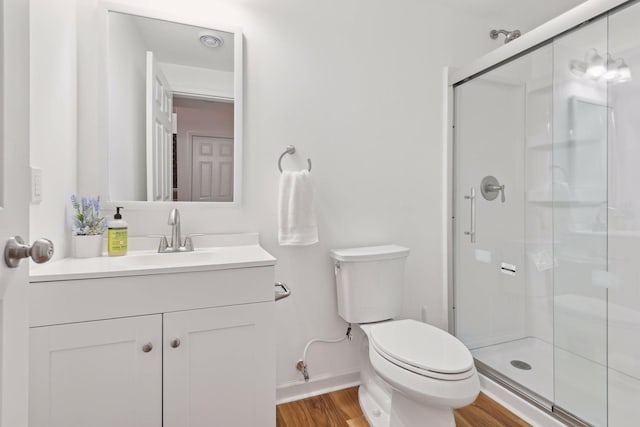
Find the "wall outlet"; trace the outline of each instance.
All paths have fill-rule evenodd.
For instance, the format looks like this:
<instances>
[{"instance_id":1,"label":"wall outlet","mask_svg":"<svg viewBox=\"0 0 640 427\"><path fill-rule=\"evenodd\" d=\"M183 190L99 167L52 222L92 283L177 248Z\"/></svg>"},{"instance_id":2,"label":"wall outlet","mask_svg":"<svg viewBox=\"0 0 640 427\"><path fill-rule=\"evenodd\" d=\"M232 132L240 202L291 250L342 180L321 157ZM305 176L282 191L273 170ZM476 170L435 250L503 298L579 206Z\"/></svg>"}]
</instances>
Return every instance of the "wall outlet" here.
<instances>
[{"instance_id":1,"label":"wall outlet","mask_svg":"<svg viewBox=\"0 0 640 427\"><path fill-rule=\"evenodd\" d=\"M42 199L42 191L43 187L42 176L42 169L33 167L31 167L31 204L37 204L41 203Z\"/></svg>"}]
</instances>

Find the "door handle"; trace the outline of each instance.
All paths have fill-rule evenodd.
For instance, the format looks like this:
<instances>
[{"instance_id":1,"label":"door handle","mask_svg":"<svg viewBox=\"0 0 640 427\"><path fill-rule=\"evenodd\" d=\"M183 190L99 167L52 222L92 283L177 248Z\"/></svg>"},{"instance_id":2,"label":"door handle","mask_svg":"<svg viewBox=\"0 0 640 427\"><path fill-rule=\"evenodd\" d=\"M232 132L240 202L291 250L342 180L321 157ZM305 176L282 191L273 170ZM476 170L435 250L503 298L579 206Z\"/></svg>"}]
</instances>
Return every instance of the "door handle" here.
<instances>
[{"instance_id":1,"label":"door handle","mask_svg":"<svg viewBox=\"0 0 640 427\"><path fill-rule=\"evenodd\" d=\"M14 236L9 239L5 246L4 256L6 265L11 268L16 268L21 260L30 256L35 263L44 263L50 260L54 253L54 244L48 239L42 238L35 241L32 246L27 245L20 236Z\"/></svg>"},{"instance_id":2,"label":"door handle","mask_svg":"<svg viewBox=\"0 0 640 427\"><path fill-rule=\"evenodd\" d=\"M465 195L464 198L470 201L470 230L463 233L469 236L471 244L476 242L476 197L475 188L471 187L469 195Z\"/></svg>"}]
</instances>

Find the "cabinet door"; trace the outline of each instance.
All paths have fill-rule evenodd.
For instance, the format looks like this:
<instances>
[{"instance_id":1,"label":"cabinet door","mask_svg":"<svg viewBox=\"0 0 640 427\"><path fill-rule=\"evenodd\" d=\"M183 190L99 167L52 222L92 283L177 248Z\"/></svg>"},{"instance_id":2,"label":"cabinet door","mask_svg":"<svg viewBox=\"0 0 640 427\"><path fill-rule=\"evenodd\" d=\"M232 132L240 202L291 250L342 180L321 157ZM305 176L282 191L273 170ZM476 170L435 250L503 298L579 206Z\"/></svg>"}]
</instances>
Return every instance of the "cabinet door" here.
<instances>
[{"instance_id":1,"label":"cabinet door","mask_svg":"<svg viewBox=\"0 0 640 427\"><path fill-rule=\"evenodd\" d=\"M273 302L169 313L164 315L164 423L164 427L260 427L275 426L275 349L273 325Z\"/></svg>"},{"instance_id":2,"label":"cabinet door","mask_svg":"<svg viewBox=\"0 0 640 427\"><path fill-rule=\"evenodd\" d=\"M30 427L123 427L161 427L162 411L162 348L161 343L162 320L161 315L144 316L34 328L30 329Z\"/></svg>"}]
</instances>

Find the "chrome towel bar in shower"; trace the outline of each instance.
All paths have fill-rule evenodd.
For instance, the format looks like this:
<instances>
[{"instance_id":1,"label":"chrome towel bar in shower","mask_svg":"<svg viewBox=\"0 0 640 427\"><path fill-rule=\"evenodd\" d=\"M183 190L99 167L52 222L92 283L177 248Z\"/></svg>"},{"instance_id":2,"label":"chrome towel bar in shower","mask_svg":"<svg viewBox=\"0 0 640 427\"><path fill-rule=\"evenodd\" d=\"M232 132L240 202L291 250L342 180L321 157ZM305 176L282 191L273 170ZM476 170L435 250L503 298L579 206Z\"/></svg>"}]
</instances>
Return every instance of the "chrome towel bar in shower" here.
<instances>
[{"instance_id":1,"label":"chrome towel bar in shower","mask_svg":"<svg viewBox=\"0 0 640 427\"><path fill-rule=\"evenodd\" d=\"M282 166L281 163L284 156L288 154L294 154L296 150L295 146L291 145L287 146L285 151L282 153L278 159L278 168L281 173L283 172ZM311 159L307 158L308 166L308 170L310 173L312 166Z\"/></svg>"}]
</instances>

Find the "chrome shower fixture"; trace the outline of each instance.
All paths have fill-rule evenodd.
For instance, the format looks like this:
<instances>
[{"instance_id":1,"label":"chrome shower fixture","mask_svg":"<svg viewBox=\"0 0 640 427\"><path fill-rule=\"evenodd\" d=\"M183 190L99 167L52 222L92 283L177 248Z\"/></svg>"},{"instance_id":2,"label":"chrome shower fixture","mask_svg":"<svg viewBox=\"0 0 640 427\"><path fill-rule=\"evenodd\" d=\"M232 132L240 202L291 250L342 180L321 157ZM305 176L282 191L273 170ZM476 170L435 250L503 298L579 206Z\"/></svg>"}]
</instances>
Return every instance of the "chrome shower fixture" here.
<instances>
[{"instance_id":1,"label":"chrome shower fixture","mask_svg":"<svg viewBox=\"0 0 640 427\"><path fill-rule=\"evenodd\" d=\"M507 30L502 29L498 30L494 29L490 31L490 37L494 40L498 38L499 34L501 34L505 35L505 39L504 44L508 43L514 40L522 35L520 30L507 31Z\"/></svg>"}]
</instances>

